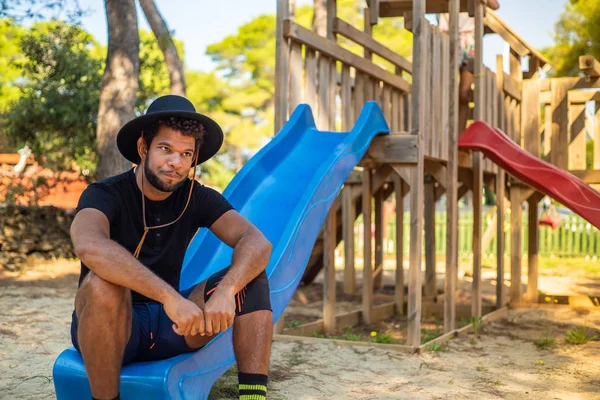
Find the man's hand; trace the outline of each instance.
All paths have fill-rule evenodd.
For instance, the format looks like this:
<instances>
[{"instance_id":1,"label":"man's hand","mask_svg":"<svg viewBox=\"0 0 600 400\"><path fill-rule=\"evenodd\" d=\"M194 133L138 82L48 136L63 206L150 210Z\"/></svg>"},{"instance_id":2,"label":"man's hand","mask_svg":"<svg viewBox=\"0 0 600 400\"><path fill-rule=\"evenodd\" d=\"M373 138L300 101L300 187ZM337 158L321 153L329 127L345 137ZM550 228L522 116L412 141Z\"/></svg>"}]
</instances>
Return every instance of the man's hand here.
<instances>
[{"instance_id":1,"label":"man's hand","mask_svg":"<svg viewBox=\"0 0 600 400\"><path fill-rule=\"evenodd\" d=\"M205 330L204 317L202 310L193 302L179 295L169 299L163 304L165 312L174 323L173 325L173 329L178 335L185 336L200 334L203 335Z\"/></svg>"},{"instance_id":2,"label":"man's hand","mask_svg":"<svg viewBox=\"0 0 600 400\"><path fill-rule=\"evenodd\" d=\"M210 336L218 334L220 332L225 332L233 323L235 312L236 303L235 302L235 294L233 294L227 290L219 290L224 288L219 287L210 298L204 307L205 329L206 334Z\"/></svg>"}]
</instances>

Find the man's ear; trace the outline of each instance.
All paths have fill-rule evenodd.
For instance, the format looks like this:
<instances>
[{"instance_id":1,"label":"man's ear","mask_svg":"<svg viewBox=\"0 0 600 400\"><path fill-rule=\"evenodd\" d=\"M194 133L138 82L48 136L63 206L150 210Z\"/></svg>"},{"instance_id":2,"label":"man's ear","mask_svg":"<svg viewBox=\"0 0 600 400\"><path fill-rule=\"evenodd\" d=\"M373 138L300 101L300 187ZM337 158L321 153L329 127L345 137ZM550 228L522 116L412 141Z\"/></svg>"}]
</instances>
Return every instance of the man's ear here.
<instances>
[{"instance_id":1,"label":"man's ear","mask_svg":"<svg viewBox=\"0 0 600 400\"><path fill-rule=\"evenodd\" d=\"M146 157L148 149L147 149L143 133L142 134L138 139L137 142L138 155L140 156L140 160L142 160Z\"/></svg>"}]
</instances>

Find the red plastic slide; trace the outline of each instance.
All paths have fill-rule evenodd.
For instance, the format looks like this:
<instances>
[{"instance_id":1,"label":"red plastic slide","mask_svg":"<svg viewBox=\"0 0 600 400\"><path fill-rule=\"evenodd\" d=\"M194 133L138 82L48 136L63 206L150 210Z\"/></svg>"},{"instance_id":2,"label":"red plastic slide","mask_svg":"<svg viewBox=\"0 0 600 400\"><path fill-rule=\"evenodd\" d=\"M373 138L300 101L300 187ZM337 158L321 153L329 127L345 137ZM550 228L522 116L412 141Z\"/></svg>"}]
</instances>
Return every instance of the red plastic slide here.
<instances>
[{"instance_id":1,"label":"red plastic slide","mask_svg":"<svg viewBox=\"0 0 600 400\"><path fill-rule=\"evenodd\" d=\"M600 194L585 183L567 172L530 154L518 146L501 131L481 121L476 121L467 128L459 139L459 148L480 151L511 175L539 191L548 195L575 212L595 226L600 230Z\"/></svg>"}]
</instances>

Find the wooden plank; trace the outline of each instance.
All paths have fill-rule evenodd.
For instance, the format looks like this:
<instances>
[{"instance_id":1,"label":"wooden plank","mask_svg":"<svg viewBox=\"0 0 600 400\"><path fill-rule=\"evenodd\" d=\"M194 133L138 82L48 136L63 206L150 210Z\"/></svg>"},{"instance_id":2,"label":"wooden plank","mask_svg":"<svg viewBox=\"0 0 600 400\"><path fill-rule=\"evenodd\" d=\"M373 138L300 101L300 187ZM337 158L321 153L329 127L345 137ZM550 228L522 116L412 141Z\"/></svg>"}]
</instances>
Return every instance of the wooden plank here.
<instances>
[{"instance_id":1,"label":"wooden plank","mask_svg":"<svg viewBox=\"0 0 600 400\"><path fill-rule=\"evenodd\" d=\"M431 151L430 153L433 157L440 158L440 145L442 137L441 120L442 111L441 92L442 67L440 69L442 56L441 55L441 32L435 27L431 27L432 39L432 53L431 62L432 68L430 72L432 75L431 86L429 90L431 94L431 102L433 113L431 116L431 130L430 134L431 146Z\"/></svg>"},{"instance_id":2,"label":"wooden plank","mask_svg":"<svg viewBox=\"0 0 600 400\"><path fill-rule=\"evenodd\" d=\"M435 202L434 198L435 184L433 178L429 176L426 176L424 197L425 205L424 218L425 240L425 252L426 266L424 290L425 294L428 298L435 298L437 294L436 263L435 221Z\"/></svg>"},{"instance_id":3,"label":"wooden plank","mask_svg":"<svg viewBox=\"0 0 600 400\"><path fill-rule=\"evenodd\" d=\"M382 109L384 113L384 116L389 126L393 126L392 108L391 101L391 87L387 85L383 85L382 104Z\"/></svg>"},{"instance_id":4,"label":"wooden plank","mask_svg":"<svg viewBox=\"0 0 600 400\"><path fill-rule=\"evenodd\" d=\"M521 297L521 240L522 224L521 191L518 186L512 186L510 190L511 214L511 277L510 298L510 302L519 302Z\"/></svg>"},{"instance_id":5,"label":"wooden plank","mask_svg":"<svg viewBox=\"0 0 600 400\"><path fill-rule=\"evenodd\" d=\"M322 54L340 61L366 73L371 76L405 92L411 92L411 85L401 77L386 71L369 61L351 52L299 25L289 20L284 20L284 27L285 36L291 39L299 42L318 51Z\"/></svg>"},{"instance_id":6,"label":"wooden plank","mask_svg":"<svg viewBox=\"0 0 600 400\"><path fill-rule=\"evenodd\" d=\"M472 316L481 316L481 269L482 253L481 248L482 226L482 204L483 182L483 160L481 152L473 152L473 270L472 293ZM483 120L485 113L485 89L484 70L482 62L483 48L483 8L481 4L476 1L475 8L475 57L474 61L475 87L475 120Z\"/></svg>"},{"instance_id":7,"label":"wooden plank","mask_svg":"<svg viewBox=\"0 0 600 400\"><path fill-rule=\"evenodd\" d=\"M545 117L544 126L543 149L543 155L545 156L549 154L551 150L552 126L552 107L548 104L544 106L545 112L544 111Z\"/></svg>"},{"instance_id":8,"label":"wooden plank","mask_svg":"<svg viewBox=\"0 0 600 400\"><path fill-rule=\"evenodd\" d=\"M290 45L290 84L289 95L290 97L288 115L291 115L297 106L302 103L302 89L303 70L302 47L299 43L291 42Z\"/></svg>"},{"instance_id":9,"label":"wooden plank","mask_svg":"<svg viewBox=\"0 0 600 400\"><path fill-rule=\"evenodd\" d=\"M561 169L568 169L568 160L567 156L568 144L568 118L567 85L564 84L564 81L552 80L551 84L552 100L551 104L552 116L552 141L550 162Z\"/></svg>"},{"instance_id":10,"label":"wooden plank","mask_svg":"<svg viewBox=\"0 0 600 400\"><path fill-rule=\"evenodd\" d=\"M313 113L318 111L317 92L318 85L317 76L317 58L315 50L306 47L305 52L306 52L305 59L305 72L304 101L310 106L313 111Z\"/></svg>"},{"instance_id":11,"label":"wooden plank","mask_svg":"<svg viewBox=\"0 0 600 400\"><path fill-rule=\"evenodd\" d=\"M290 19L290 9L289 0L277 0L276 38L276 55L275 88L274 101L275 107L274 126L275 132L279 132L287 120L288 102L289 74L290 50L288 40L285 36L285 32L284 21Z\"/></svg>"},{"instance_id":12,"label":"wooden plank","mask_svg":"<svg viewBox=\"0 0 600 400\"><path fill-rule=\"evenodd\" d=\"M441 89L440 109L441 115L441 126L440 155L440 159L448 160L449 125L449 113L450 91L449 82L450 68L443 68L442 70L440 87ZM450 66L449 57L449 39L447 34L442 32L441 34L442 42L441 65L445 65Z\"/></svg>"},{"instance_id":13,"label":"wooden plank","mask_svg":"<svg viewBox=\"0 0 600 400\"><path fill-rule=\"evenodd\" d=\"M501 36L520 56L524 56L528 55L539 60L539 66L544 67L549 61L536 49L530 45L513 30L503 21L499 18L497 14L491 10L487 8L485 18L485 24L494 32Z\"/></svg>"},{"instance_id":14,"label":"wooden plank","mask_svg":"<svg viewBox=\"0 0 600 400\"><path fill-rule=\"evenodd\" d=\"M396 229L395 233L396 239L396 263L395 278L394 299L397 311L400 314L404 314L403 309L405 300L403 262L403 246L404 208L404 201L405 189L403 181L398 174L394 174L393 177L395 196L396 206Z\"/></svg>"},{"instance_id":15,"label":"wooden plank","mask_svg":"<svg viewBox=\"0 0 600 400\"><path fill-rule=\"evenodd\" d=\"M328 92L329 110L328 114L329 118L329 122L328 126L330 131L336 131L336 97L338 92L337 77L337 64L335 60L332 60L330 66L330 76L329 81L330 83Z\"/></svg>"},{"instance_id":16,"label":"wooden plank","mask_svg":"<svg viewBox=\"0 0 600 400\"><path fill-rule=\"evenodd\" d=\"M342 191L342 198L343 202L342 213L343 233L345 262L344 275L344 293L349 295L356 293L355 260L354 235L354 222L356 219L356 213L352 196L352 189L350 185L346 185Z\"/></svg>"},{"instance_id":17,"label":"wooden plank","mask_svg":"<svg viewBox=\"0 0 600 400\"><path fill-rule=\"evenodd\" d=\"M503 307L506 303L506 298L504 290L505 285L504 283L505 265L504 261L505 245L504 223L505 219L505 173L503 170L499 170L497 175L495 184L496 200L496 218L497 222L496 227L496 248L497 266L496 289L496 308Z\"/></svg>"},{"instance_id":18,"label":"wooden plank","mask_svg":"<svg viewBox=\"0 0 600 400\"><path fill-rule=\"evenodd\" d=\"M363 252L364 256L363 265L362 310L364 320L367 324L371 323L372 319L371 313L373 304L373 280L371 230L372 216L372 193L371 170L368 168L364 168L363 175L362 203L363 221L364 226L363 247Z\"/></svg>"},{"instance_id":19,"label":"wooden plank","mask_svg":"<svg viewBox=\"0 0 600 400\"><path fill-rule=\"evenodd\" d=\"M318 65L319 72L318 79L319 79L318 86L318 109L317 128L321 130L329 130L330 113L330 91L331 59L320 54Z\"/></svg>"},{"instance_id":20,"label":"wooden plank","mask_svg":"<svg viewBox=\"0 0 600 400\"><path fill-rule=\"evenodd\" d=\"M509 76L507 74L504 78L503 85L503 89L505 93L513 98L518 101L522 101L522 96L521 91L520 84Z\"/></svg>"},{"instance_id":21,"label":"wooden plank","mask_svg":"<svg viewBox=\"0 0 600 400\"><path fill-rule=\"evenodd\" d=\"M386 344L366 342L360 342L344 340L318 338L314 337L298 336L285 334L281 335L277 334L272 336L275 341L290 341L304 343L315 343L328 344L332 346L345 347L359 347L374 348L382 350L393 351L405 354L412 354L417 351L416 347L396 344Z\"/></svg>"},{"instance_id":22,"label":"wooden plank","mask_svg":"<svg viewBox=\"0 0 600 400\"><path fill-rule=\"evenodd\" d=\"M422 252L421 243L423 216L423 130L425 126L426 114L430 105L426 103L426 75L423 70L427 64L427 55L426 51L427 45L425 33L428 22L424 19L425 1L415 1L413 12L413 31L414 35L413 52L413 83L415 90L412 94L412 104L411 133L417 137L417 161L415 166L411 168L410 179L410 236L408 286L408 312L407 345L416 346L420 345L421 322L421 258Z\"/></svg>"},{"instance_id":23,"label":"wooden plank","mask_svg":"<svg viewBox=\"0 0 600 400\"><path fill-rule=\"evenodd\" d=\"M391 128L393 132L397 132L405 128L400 126L401 116L401 93L397 90L392 90L391 103L391 114L392 121Z\"/></svg>"},{"instance_id":24,"label":"wooden plank","mask_svg":"<svg viewBox=\"0 0 600 400\"><path fill-rule=\"evenodd\" d=\"M586 169L586 128L585 124L586 116L586 108L585 104L574 104L569 108L570 114L570 142L568 146L568 170L582 170Z\"/></svg>"},{"instance_id":25,"label":"wooden plank","mask_svg":"<svg viewBox=\"0 0 600 400\"><path fill-rule=\"evenodd\" d=\"M374 214L375 236L375 260L374 269L376 272L374 278L373 286L377 290L381 288L383 280L383 267L384 257L383 240L384 225L383 204L384 200L382 188L375 193L374 205L375 203Z\"/></svg>"},{"instance_id":26,"label":"wooden plank","mask_svg":"<svg viewBox=\"0 0 600 400\"><path fill-rule=\"evenodd\" d=\"M364 93L364 88L365 76L361 71L356 70L355 83L354 93L355 101L355 116L354 120L357 120L361 112L365 102Z\"/></svg>"},{"instance_id":27,"label":"wooden plank","mask_svg":"<svg viewBox=\"0 0 600 400\"><path fill-rule=\"evenodd\" d=\"M367 156L380 163L416 163L418 160L418 138L413 135L408 135L404 133L394 133L388 135L378 136L374 138L367 152Z\"/></svg>"},{"instance_id":28,"label":"wooden plank","mask_svg":"<svg viewBox=\"0 0 600 400\"><path fill-rule=\"evenodd\" d=\"M342 123L342 131L349 132L352 128L354 124L353 114L352 99L352 91L351 84L350 67L346 65L342 65L342 74L341 97Z\"/></svg>"},{"instance_id":29,"label":"wooden plank","mask_svg":"<svg viewBox=\"0 0 600 400\"><path fill-rule=\"evenodd\" d=\"M523 81L523 99L521 111L522 113L522 123L521 130L524 141L524 149L536 157L540 157L540 148L539 127L540 115L539 92L539 79L531 79Z\"/></svg>"},{"instance_id":30,"label":"wooden plank","mask_svg":"<svg viewBox=\"0 0 600 400\"><path fill-rule=\"evenodd\" d=\"M324 271L323 298L323 312L324 330L326 334L330 334L334 332L336 328L335 318L336 298L335 263L336 231L337 231L336 218L336 212L335 207L332 207L326 219L323 233L324 247L323 253Z\"/></svg>"},{"instance_id":31,"label":"wooden plank","mask_svg":"<svg viewBox=\"0 0 600 400\"><path fill-rule=\"evenodd\" d=\"M593 169L600 169L600 102L596 102L595 107L594 127L593 138L594 142L593 153Z\"/></svg>"},{"instance_id":32,"label":"wooden plank","mask_svg":"<svg viewBox=\"0 0 600 400\"><path fill-rule=\"evenodd\" d=\"M587 170L569 170L568 172L586 183L591 184L600 184L600 169L595 169L591 170L589 169Z\"/></svg>"},{"instance_id":33,"label":"wooden plank","mask_svg":"<svg viewBox=\"0 0 600 400\"><path fill-rule=\"evenodd\" d=\"M377 322L382 321L391 317L395 315L396 311L394 302L387 303L381 304L373 307L372 314L372 320L374 323Z\"/></svg>"},{"instance_id":34,"label":"wooden plank","mask_svg":"<svg viewBox=\"0 0 600 400\"><path fill-rule=\"evenodd\" d=\"M334 32L339 34L366 48L370 52L378 55L404 70L412 74L412 64L406 59L383 45L374 39L370 35L360 31L341 19L337 18L334 22Z\"/></svg>"},{"instance_id":35,"label":"wooden plank","mask_svg":"<svg viewBox=\"0 0 600 400\"><path fill-rule=\"evenodd\" d=\"M529 206L528 215L528 280L526 297L529 302L537 302L538 296L538 257L539 239L538 216L538 200L531 197L528 202Z\"/></svg>"},{"instance_id":36,"label":"wooden plank","mask_svg":"<svg viewBox=\"0 0 600 400\"><path fill-rule=\"evenodd\" d=\"M456 286L458 270L458 149L458 89L459 85L458 72L459 48L459 0L449 0L449 42L448 83L446 91L448 95L448 124L447 131L448 139L446 197L446 225L447 229L446 242L446 264L444 288L444 332L449 332L455 329L456 311Z\"/></svg>"},{"instance_id":37,"label":"wooden plank","mask_svg":"<svg viewBox=\"0 0 600 400\"><path fill-rule=\"evenodd\" d=\"M412 11L413 7L413 0L379 0L379 17L401 17L406 12ZM447 13L449 9L449 0L427 0L426 5L426 14L432 14ZM460 11L467 11L468 1L466 0L460 0Z\"/></svg>"},{"instance_id":38,"label":"wooden plank","mask_svg":"<svg viewBox=\"0 0 600 400\"><path fill-rule=\"evenodd\" d=\"M600 63L593 56L589 55L584 55L579 57L579 67L581 71L593 77L600 77Z\"/></svg>"}]
</instances>

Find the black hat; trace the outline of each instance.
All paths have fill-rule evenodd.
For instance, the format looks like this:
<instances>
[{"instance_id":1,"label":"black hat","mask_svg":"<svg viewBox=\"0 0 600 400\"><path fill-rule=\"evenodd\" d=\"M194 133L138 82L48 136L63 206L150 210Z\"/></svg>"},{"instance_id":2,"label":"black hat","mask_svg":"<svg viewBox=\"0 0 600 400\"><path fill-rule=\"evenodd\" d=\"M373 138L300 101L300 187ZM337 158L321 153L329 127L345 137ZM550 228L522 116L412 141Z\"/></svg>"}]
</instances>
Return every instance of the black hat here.
<instances>
[{"instance_id":1,"label":"black hat","mask_svg":"<svg viewBox=\"0 0 600 400\"><path fill-rule=\"evenodd\" d=\"M181 96L173 95L165 95L154 100L148 108L145 115L136 118L130 121L123 126L118 133L117 138L117 146L122 155L128 160L136 164L140 164L140 159L137 147L137 142L142 132L148 125L153 123L160 119L170 117L181 117L195 120L199 122L203 125L205 133L202 145L200 147L197 160L197 165L209 159L218 152L223 142L223 133L221 128L215 121L208 117L196 112L195 108L189 100Z\"/></svg>"}]
</instances>

